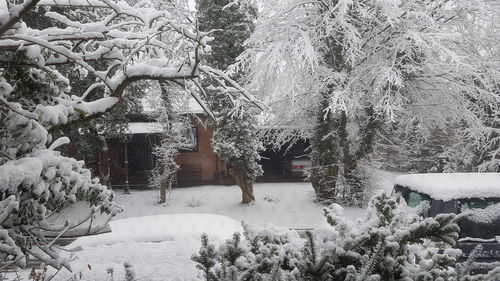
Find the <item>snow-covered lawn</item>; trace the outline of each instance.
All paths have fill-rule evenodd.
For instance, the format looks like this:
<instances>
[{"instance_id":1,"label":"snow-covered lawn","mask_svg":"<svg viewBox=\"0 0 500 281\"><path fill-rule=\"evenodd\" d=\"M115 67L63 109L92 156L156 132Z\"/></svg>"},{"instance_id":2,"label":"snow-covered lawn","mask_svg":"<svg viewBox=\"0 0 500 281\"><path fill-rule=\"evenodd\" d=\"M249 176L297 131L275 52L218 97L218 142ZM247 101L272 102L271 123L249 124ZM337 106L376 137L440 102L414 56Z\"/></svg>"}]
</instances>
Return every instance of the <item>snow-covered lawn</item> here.
<instances>
[{"instance_id":1,"label":"snow-covered lawn","mask_svg":"<svg viewBox=\"0 0 500 281\"><path fill-rule=\"evenodd\" d=\"M314 191L310 183L267 183L255 184L254 188L256 203L249 205L241 205L241 190L236 186L205 186L173 189L168 204L162 205L155 204L158 199L158 190L147 190L143 191L133 190L131 195L124 195L121 190L116 191L116 201L125 207L125 211L117 215L116 219L161 214L196 213L218 214L230 217L236 220L253 224L264 225L268 223L293 228L313 228L322 222L322 207L314 202ZM364 210L353 208L346 208L346 215L352 218L360 217L364 214Z\"/></svg>"},{"instance_id":2,"label":"snow-covered lawn","mask_svg":"<svg viewBox=\"0 0 500 281\"><path fill-rule=\"evenodd\" d=\"M190 260L191 255L199 250L200 244L200 237L202 233L207 233L214 242L219 243L232 236L233 232L241 232L242 228L239 222L224 216L205 214L167 214L139 217L116 220L111 222L112 233L80 238L69 246L72 247L80 246L84 249L76 253L77 258L72 262L73 271L78 275L81 271L84 280L95 281L111 280L111 276L107 273L112 267L114 280L124 280L125 273L123 265L126 261L133 266L137 280L163 281L168 280L197 280L198 271L195 267L195 263ZM61 271L54 280L69 280L71 274L66 271Z\"/></svg>"},{"instance_id":3,"label":"snow-covered lawn","mask_svg":"<svg viewBox=\"0 0 500 281\"><path fill-rule=\"evenodd\" d=\"M322 223L322 207L314 202L314 191L309 183L267 183L255 185L256 204L240 205L241 193L237 186L205 186L173 189L168 204L160 205L154 203L158 200L157 190L132 190L132 194L126 195L120 190L116 191L116 201L126 209L111 222L112 233L80 238L69 246L81 246L82 250L76 253L76 258L72 263L74 273L82 273L84 280L111 280L111 276L107 273L109 268L113 269L114 280L124 280L125 273L123 263L127 262L133 265L138 280L177 280L197 280L199 273L190 259L200 248L200 234L205 233L218 244L231 237L233 233L242 231L241 221L259 225L273 224L293 228L313 228ZM345 214L352 219L363 216L366 210L357 208L345 208ZM71 274L62 270L54 280L68 280Z\"/></svg>"}]
</instances>

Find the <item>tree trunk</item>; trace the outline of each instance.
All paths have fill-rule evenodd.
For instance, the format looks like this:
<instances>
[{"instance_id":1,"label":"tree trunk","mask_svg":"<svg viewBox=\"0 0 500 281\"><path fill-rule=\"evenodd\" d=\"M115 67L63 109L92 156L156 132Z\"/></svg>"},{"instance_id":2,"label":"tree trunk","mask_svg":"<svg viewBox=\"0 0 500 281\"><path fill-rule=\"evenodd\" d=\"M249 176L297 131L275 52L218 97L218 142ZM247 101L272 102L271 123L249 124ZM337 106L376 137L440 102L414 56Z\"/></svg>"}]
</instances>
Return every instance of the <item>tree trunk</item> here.
<instances>
[{"instance_id":1,"label":"tree trunk","mask_svg":"<svg viewBox=\"0 0 500 281\"><path fill-rule=\"evenodd\" d=\"M347 127L348 119L346 113L342 112L340 117L339 136L343 155L342 159L343 165L343 175L345 182L345 189L349 189L346 195L349 198L344 198L344 201L350 205L360 207L364 205L364 194L363 185L360 178L356 173L356 169L358 164L357 160L352 154L350 147L348 132Z\"/></svg>"},{"instance_id":2,"label":"tree trunk","mask_svg":"<svg viewBox=\"0 0 500 281\"><path fill-rule=\"evenodd\" d=\"M324 98L318 109L316 122L311 140L311 157L312 163L309 178L314 189L316 196L319 201L329 202L334 201L337 195L337 182L339 174L339 166L341 158L341 152L339 146L339 141L338 137L335 133L338 129L338 119L331 113L325 114L325 110L328 106L328 95L324 93Z\"/></svg>"},{"instance_id":3,"label":"tree trunk","mask_svg":"<svg viewBox=\"0 0 500 281\"><path fill-rule=\"evenodd\" d=\"M249 181L245 175L244 171L238 169L232 168L231 173L233 176L237 185L239 186L242 192L242 204L246 204L250 203L255 202L254 192L253 191L253 184L249 182Z\"/></svg>"},{"instance_id":4,"label":"tree trunk","mask_svg":"<svg viewBox=\"0 0 500 281\"><path fill-rule=\"evenodd\" d=\"M109 157L107 141L105 137L99 134L97 130L91 127L91 132L96 136L99 144L99 151L97 154L98 165L97 170L98 176L100 180L100 183L110 188L111 184L110 183L110 174Z\"/></svg>"},{"instance_id":5,"label":"tree trunk","mask_svg":"<svg viewBox=\"0 0 500 281\"><path fill-rule=\"evenodd\" d=\"M162 181L160 185L160 197L158 203L159 204L164 204L166 201L167 190L169 189L169 181L165 180L166 181Z\"/></svg>"}]
</instances>

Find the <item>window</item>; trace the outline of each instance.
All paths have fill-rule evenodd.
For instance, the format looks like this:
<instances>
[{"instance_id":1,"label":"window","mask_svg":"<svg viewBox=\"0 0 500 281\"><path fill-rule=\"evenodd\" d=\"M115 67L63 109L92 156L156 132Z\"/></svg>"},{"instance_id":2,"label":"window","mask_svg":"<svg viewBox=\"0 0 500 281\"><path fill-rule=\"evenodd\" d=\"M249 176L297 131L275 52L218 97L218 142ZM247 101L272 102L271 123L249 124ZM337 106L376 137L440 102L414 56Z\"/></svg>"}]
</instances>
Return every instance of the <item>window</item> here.
<instances>
[{"instance_id":1,"label":"window","mask_svg":"<svg viewBox=\"0 0 500 281\"><path fill-rule=\"evenodd\" d=\"M424 201L428 201L422 194L412 191L410 191L408 195L407 204L409 207L414 208L418 206Z\"/></svg>"},{"instance_id":2,"label":"window","mask_svg":"<svg viewBox=\"0 0 500 281\"><path fill-rule=\"evenodd\" d=\"M401 186L397 185L394 190L394 196L399 200L400 198L404 199L407 204L407 206L415 210L416 213L425 217L429 216L429 212L430 206L432 200L428 195L414 191L408 188Z\"/></svg>"},{"instance_id":3,"label":"window","mask_svg":"<svg viewBox=\"0 0 500 281\"><path fill-rule=\"evenodd\" d=\"M181 147L181 150L190 151L197 151L198 149L198 138L197 127L193 126L183 130L184 143Z\"/></svg>"},{"instance_id":4,"label":"window","mask_svg":"<svg viewBox=\"0 0 500 281\"><path fill-rule=\"evenodd\" d=\"M473 199L464 199L459 201L460 207L459 209L461 213L469 212L469 215L459 220L458 224L461 230L460 235L461 238L471 238L492 239L500 235L500 198L487 198L485 199L475 198Z\"/></svg>"}]
</instances>

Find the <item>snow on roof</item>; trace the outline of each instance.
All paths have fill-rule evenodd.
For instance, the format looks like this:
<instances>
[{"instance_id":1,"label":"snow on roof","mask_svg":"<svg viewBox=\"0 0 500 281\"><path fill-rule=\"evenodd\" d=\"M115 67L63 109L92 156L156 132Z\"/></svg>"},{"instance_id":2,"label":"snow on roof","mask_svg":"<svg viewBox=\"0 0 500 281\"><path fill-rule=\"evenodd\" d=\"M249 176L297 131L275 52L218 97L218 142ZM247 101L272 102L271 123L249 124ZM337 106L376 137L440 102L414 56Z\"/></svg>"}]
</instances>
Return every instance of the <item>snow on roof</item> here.
<instances>
[{"instance_id":1,"label":"snow on roof","mask_svg":"<svg viewBox=\"0 0 500 281\"><path fill-rule=\"evenodd\" d=\"M395 178L395 184L407 187L413 190L429 195L433 198L440 200L446 201L454 199L467 198L477 198L500 197L500 173L432 173L428 174L416 174L402 175Z\"/></svg>"},{"instance_id":2,"label":"snow on roof","mask_svg":"<svg viewBox=\"0 0 500 281\"><path fill-rule=\"evenodd\" d=\"M161 124L156 122L130 122L132 123L128 123L128 127L127 134L149 134L162 133L163 129Z\"/></svg>"},{"instance_id":3,"label":"snow on roof","mask_svg":"<svg viewBox=\"0 0 500 281\"><path fill-rule=\"evenodd\" d=\"M190 98L187 100L179 104L175 104L174 106L178 113L183 114L189 114L187 113L196 114L200 114L204 113L204 110L194 98ZM159 109L152 104L153 101L144 97L141 101L143 108L143 112L146 113L154 113L154 112Z\"/></svg>"}]
</instances>

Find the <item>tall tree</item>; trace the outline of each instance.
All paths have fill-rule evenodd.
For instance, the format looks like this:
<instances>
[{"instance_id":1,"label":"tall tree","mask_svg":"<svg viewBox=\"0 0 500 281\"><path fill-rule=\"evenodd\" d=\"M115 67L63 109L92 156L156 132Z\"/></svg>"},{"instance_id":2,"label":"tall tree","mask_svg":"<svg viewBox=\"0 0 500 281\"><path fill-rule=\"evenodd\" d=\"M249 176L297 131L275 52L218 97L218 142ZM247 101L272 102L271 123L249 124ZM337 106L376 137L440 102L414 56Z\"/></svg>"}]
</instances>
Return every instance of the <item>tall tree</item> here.
<instances>
[{"instance_id":1,"label":"tall tree","mask_svg":"<svg viewBox=\"0 0 500 281\"><path fill-rule=\"evenodd\" d=\"M215 113L216 121L216 127L212 140L212 145L215 153L228 164L229 171L242 191L242 203L246 204L255 201L253 186L254 180L264 172L258 162L260 159L259 152L263 147L257 136L257 110L252 110L252 105L244 101L227 96L221 95L220 90L208 90L207 94L211 110ZM243 51L243 42L252 34L257 14L257 7L253 1L238 1L232 2L228 0L198 0L198 22L200 30L212 32L218 38L217 43L211 45L212 49L210 55L206 57L207 63L212 66L227 71L231 65L235 63L236 59ZM245 74L238 71L229 73L237 80L242 80Z\"/></svg>"},{"instance_id":2,"label":"tall tree","mask_svg":"<svg viewBox=\"0 0 500 281\"><path fill-rule=\"evenodd\" d=\"M457 30L457 26L464 20L485 10L491 10L490 1L477 1L475 9L462 1L361 1L334 0L330 1L287 1L276 11L263 18L248 43L249 48L241 55L239 66L250 70L251 80L249 87L262 95L261 99L268 102L271 107L278 105L274 110L275 117L285 119L290 123L304 112L309 112L310 131L313 162L311 178L320 199L338 200L339 183L357 192L360 187L356 170L362 160L369 156L380 127L384 124L396 123L410 130L428 130L458 125L469 128L484 127L483 117L485 108L493 112L499 112L499 95L494 93L495 82L498 72L485 67L482 56L472 55L463 46L465 39ZM318 158L326 153L334 154L335 160ZM481 134L479 129L474 131L474 136L479 139ZM308 99L308 103L296 103ZM277 102L285 99L289 102ZM328 183L323 186L318 183Z\"/></svg>"},{"instance_id":3,"label":"tall tree","mask_svg":"<svg viewBox=\"0 0 500 281\"><path fill-rule=\"evenodd\" d=\"M162 127L162 133L153 152L156 159L156 164L150 175L150 184L155 187L159 187L160 191L159 199L158 203L162 204L167 201L167 193L170 191L175 180L175 175L180 167L175 161L180 149L186 146L188 141L186 137L190 134L186 131L191 129L190 118L181 114L176 103L179 98L178 93L182 91L178 86L159 82L160 94L160 102L156 102L153 106L155 117Z\"/></svg>"}]
</instances>

